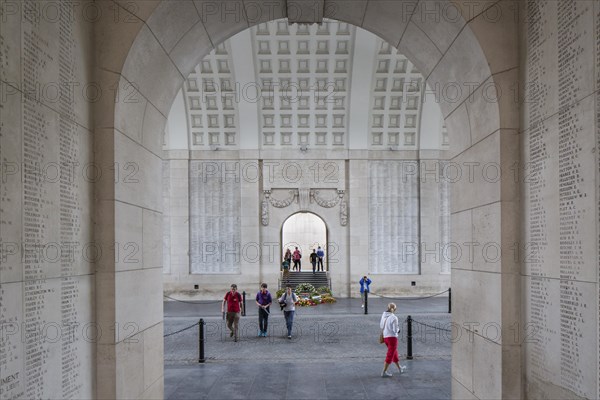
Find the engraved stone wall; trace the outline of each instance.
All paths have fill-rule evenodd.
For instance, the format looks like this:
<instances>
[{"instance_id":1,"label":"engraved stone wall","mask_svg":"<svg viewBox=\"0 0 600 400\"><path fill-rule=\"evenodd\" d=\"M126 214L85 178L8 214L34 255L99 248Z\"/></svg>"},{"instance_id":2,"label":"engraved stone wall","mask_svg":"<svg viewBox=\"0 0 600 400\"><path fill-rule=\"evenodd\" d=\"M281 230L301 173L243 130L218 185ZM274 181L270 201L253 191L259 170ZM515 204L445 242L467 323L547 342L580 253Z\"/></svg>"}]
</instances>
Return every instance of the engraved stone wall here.
<instances>
[{"instance_id":1,"label":"engraved stone wall","mask_svg":"<svg viewBox=\"0 0 600 400\"><path fill-rule=\"evenodd\" d=\"M90 104L81 97L81 87L89 81L90 60L90 25L75 11L71 2L53 3L52 14L37 1L24 0L10 4L10 13L2 15L0 35L0 81L2 96L0 103L0 159L4 173L0 190L0 240L2 247L2 261L0 265L0 324L3 333L0 338L0 398L89 398L94 396L95 344L84 328L94 322L94 254L86 252L95 246L92 242L92 180L86 173L93 159L90 120Z\"/></svg>"},{"instance_id":2,"label":"engraved stone wall","mask_svg":"<svg viewBox=\"0 0 600 400\"><path fill-rule=\"evenodd\" d=\"M417 161L370 161L369 166L369 249L370 271L375 273L419 274L418 199L418 187L416 174L407 174L406 170L414 171L417 167Z\"/></svg>"},{"instance_id":3,"label":"engraved stone wall","mask_svg":"<svg viewBox=\"0 0 600 400\"><path fill-rule=\"evenodd\" d=\"M525 222L524 269L526 293L524 331L526 342L526 374L528 395L532 398L574 397L597 398L599 384L597 351L588 351L598 348L598 251L600 247L597 240L598 208L598 178L592 171L598 170L597 147L598 111L595 88L594 65L598 66L598 50L597 5L588 1L557 2L531 1L527 3L526 46L526 85L524 111L525 123Z\"/></svg>"},{"instance_id":4,"label":"engraved stone wall","mask_svg":"<svg viewBox=\"0 0 600 400\"><path fill-rule=\"evenodd\" d=\"M225 171L234 171L240 166L238 162L217 161L213 164L194 160L190 164L190 237L191 273L236 273L240 272L241 220L241 185L240 178L225 177L221 174L217 174L211 169L213 165L218 165Z\"/></svg>"}]
</instances>

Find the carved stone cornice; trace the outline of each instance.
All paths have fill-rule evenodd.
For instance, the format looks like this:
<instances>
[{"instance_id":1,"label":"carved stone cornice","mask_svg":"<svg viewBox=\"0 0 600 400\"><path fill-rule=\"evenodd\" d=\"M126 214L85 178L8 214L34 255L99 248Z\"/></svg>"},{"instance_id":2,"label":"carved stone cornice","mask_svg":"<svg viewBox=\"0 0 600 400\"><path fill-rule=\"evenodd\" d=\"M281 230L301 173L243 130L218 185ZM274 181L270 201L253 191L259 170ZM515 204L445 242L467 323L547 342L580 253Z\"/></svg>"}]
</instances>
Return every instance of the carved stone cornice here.
<instances>
[{"instance_id":1,"label":"carved stone cornice","mask_svg":"<svg viewBox=\"0 0 600 400\"><path fill-rule=\"evenodd\" d=\"M266 191L263 192L265 192L265 196L269 201L272 206L278 208L283 208L287 207L292 204L298 195L298 190L290 190L289 192L290 196L287 198L283 200L279 200L272 197L271 192L270 190Z\"/></svg>"},{"instance_id":2,"label":"carved stone cornice","mask_svg":"<svg viewBox=\"0 0 600 400\"><path fill-rule=\"evenodd\" d=\"M320 196L320 190L311 190L311 193L312 197L316 203L320 206L324 208L332 208L336 206L340 200L340 199L339 195L331 199L325 199L321 197Z\"/></svg>"}]
</instances>

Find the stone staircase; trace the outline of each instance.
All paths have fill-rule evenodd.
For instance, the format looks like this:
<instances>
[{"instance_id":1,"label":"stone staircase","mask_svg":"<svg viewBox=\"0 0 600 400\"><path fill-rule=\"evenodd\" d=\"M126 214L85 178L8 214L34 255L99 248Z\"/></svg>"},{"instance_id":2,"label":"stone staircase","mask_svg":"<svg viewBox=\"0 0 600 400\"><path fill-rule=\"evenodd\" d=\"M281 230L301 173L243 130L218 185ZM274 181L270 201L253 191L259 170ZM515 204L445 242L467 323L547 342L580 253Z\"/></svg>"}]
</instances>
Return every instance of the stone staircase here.
<instances>
[{"instance_id":1,"label":"stone staircase","mask_svg":"<svg viewBox=\"0 0 600 400\"><path fill-rule=\"evenodd\" d=\"M287 283L291 284L294 289L299 284L304 283L308 283L312 284L316 289L322 286L326 286L330 288L327 272L316 272L313 275L312 271L308 272L295 272L293 271L289 273L289 282L284 282L282 278L279 281L279 288L284 288Z\"/></svg>"}]
</instances>

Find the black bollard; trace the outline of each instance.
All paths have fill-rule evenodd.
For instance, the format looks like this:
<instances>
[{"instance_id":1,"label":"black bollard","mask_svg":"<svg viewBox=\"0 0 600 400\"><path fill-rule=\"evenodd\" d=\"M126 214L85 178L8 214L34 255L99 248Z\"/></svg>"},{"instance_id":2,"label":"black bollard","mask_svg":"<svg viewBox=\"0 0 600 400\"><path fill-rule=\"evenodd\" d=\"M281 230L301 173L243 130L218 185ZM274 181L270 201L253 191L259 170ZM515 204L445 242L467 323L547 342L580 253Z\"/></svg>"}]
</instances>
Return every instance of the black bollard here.
<instances>
[{"instance_id":1,"label":"black bollard","mask_svg":"<svg viewBox=\"0 0 600 400\"><path fill-rule=\"evenodd\" d=\"M368 313L368 291L365 290L364 293L364 314L367 315Z\"/></svg>"},{"instance_id":2,"label":"black bollard","mask_svg":"<svg viewBox=\"0 0 600 400\"><path fill-rule=\"evenodd\" d=\"M205 352L204 345L205 341L204 334L204 320L200 319L198 324L199 328L199 363L204 363L205 361Z\"/></svg>"},{"instance_id":3,"label":"black bollard","mask_svg":"<svg viewBox=\"0 0 600 400\"><path fill-rule=\"evenodd\" d=\"M243 300L243 306L241 315L244 316L246 315L246 293L244 290L242 294Z\"/></svg>"},{"instance_id":4,"label":"black bollard","mask_svg":"<svg viewBox=\"0 0 600 400\"><path fill-rule=\"evenodd\" d=\"M448 313L451 313L452 307L452 301L451 288L449 288L448 291Z\"/></svg>"},{"instance_id":5,"label":"black bollard","mask_svg":"<svg viewBox=\"0 0 600 400\"><path fill-rule=\"evenodd\" d=\"M407 357L405 357L409 360L413 360L412 349L412 317L409 315L407 318Z\"/></svg>"}]
</instances>

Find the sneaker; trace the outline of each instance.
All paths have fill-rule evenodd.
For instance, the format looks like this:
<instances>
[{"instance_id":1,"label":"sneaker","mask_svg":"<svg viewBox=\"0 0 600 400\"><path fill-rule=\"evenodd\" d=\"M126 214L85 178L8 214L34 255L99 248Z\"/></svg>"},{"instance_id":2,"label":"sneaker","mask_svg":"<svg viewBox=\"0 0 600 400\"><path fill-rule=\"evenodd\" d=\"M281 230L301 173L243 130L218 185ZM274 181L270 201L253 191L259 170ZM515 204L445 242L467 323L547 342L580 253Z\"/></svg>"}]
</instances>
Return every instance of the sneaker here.
<instances>
[{"instance_id":1,"label":"sneaker","mask_svg":"<svg viewBox=\"0 0 600 400\"><path fill-rule=\"evenodd\" d=\"M292 339L292 336L290 335L287 336L288 339Z\"/></svg>"},{"instance_id":2,"label":"sneaker","mask_svg":"<svg viewBox=\"0 0 600 400\"><path fill-rule=\"evenodd\" d=\"M259 330L258 337L262 337L263 335L263 333L264 332L260 331Z\"/></svg>"},{"instance_id":3,"label":"sneaker","mask_svg":"<svg viewBox=\"0 0 600 400\"><path fill-rule=\"evenodd\" d=\"M401 374L405 372L407 368L407 366L403 365L401 365L400 368L400 372Z\"/></svg>"},{"instance_id":4,"label":"sneaker","mask_svg":"<svg viewBox=\"0 0 600 400\"><path fill-rule=\"evenodd\" d=\"M390 372L386 371L382 371L381 376L381 377L385 378L388 377L392 377L392 374Z\"/></svg>"},{"instance_id":5,"label":"sneaker","mask_svg":"<svg viewBox=\"0 0 600 400\"><path fill-rule=\"evenodd\" d=\"M361 308L364 308L364 304L363 305L362 303Z\"/></svg>"}]
</instances>

